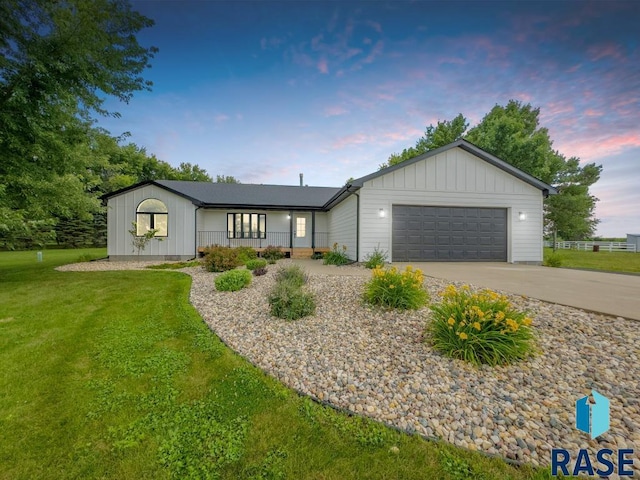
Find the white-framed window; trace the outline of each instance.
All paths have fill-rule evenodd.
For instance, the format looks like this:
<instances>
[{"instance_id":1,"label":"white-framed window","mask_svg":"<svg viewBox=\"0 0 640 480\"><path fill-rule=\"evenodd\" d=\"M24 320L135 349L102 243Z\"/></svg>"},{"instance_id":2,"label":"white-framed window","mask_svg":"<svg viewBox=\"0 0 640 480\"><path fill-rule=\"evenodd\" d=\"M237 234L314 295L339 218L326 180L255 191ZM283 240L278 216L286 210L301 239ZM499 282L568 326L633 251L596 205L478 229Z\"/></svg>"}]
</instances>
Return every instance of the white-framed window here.
<instances>
[{"instance_id":1,"label":"white-framed window","mask_svg":"<svg viewBox=\"0 0 640 480\"><path fill-rule=\"evenodd\" d=\"M266 239L266 214L248 213L228 213L227 230L227 235L229 239L254 238Z\"/></svg>"},{"instance_id":2,"label":"white-framed window","mask_svg":"<svg viewBox=\"0 0 640 480\"><path fill-rule=\"evenodd\" d=\"M150 198L142 201L137 207L136 212L137 235L141 236L153 229L157 229L156 237L168 237L168 210L165 204L161 200Z\"/></svg>"},{"instance_id":3,"label":"white-framed window","mask_svg":"<svg viewBox=\"0 0 640 480\"><path fill-rule=\"evenodd\" d=\"M306 235L306 218L304 217L296 217L296 237L301 238L305 237Z\"/></svg>"}]
</instances>

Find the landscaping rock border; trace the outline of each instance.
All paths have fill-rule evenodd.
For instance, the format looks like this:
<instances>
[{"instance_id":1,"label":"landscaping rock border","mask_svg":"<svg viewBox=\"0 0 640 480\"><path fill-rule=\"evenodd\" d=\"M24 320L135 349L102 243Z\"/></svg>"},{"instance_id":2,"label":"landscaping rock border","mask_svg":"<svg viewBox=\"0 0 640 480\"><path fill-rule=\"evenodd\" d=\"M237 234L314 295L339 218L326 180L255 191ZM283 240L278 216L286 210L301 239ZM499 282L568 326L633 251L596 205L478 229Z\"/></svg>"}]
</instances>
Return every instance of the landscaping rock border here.
<instances>
[{"instance_id":1,"label":"landscaping rock border","mask_svg":"<svg viewBox=\"0 0 640 480\"><path fill-rule=\"evenodd\" d=\"M291 388L346 410L371 417L409 432L441 439L461 447L536 465L550 465L552 448L564 448L576 455L580 448L587 448L593 460L599 448L635 448L634 471L640 474L640 330L637 322L593 313L507 293L514 305L530 312L538 339L539 354L535 358L507 367L476 367L444 357L432 349L422 336L431 313L428 307L407 313L364 306L361 297L366 277L354 276L310 274L309 287L316 295L318 307L315 316L290 322L270 317L266 296L274 281L274 265L266 275L254 278L251 286L238 292L217 292L212 284L216 275L196 267L181 270L192 276L191 302L214 332L230 347ZM595 440L575 428L575 401L589 393L592 387L611 400L611 429ZM426 276L424 284L435 302L448 282Z\"/></svg>"}]
</instances>

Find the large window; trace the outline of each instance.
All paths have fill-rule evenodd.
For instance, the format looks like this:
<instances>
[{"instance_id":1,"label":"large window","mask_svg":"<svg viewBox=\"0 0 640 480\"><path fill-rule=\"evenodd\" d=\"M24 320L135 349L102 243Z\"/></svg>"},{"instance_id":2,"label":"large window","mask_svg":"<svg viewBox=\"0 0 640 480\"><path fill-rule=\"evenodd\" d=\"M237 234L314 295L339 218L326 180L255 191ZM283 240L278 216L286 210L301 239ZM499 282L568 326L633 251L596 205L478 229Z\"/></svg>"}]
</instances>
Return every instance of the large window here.
<instances>
[{"instance_id":1,"label":"large window","mask_svg":"<svg viewBox=\"0 0 640 480\"><path fill-rule=\"evenodd\" d=\"M157 229L155 236L158 237L167 237L168 233L168 210L164 203L156 199L146 199L139 204L136 212L137 234L138 236L142 236L150 230Z\"/></svg>"},{"instance_id":2,"label":"large window","mask_svg":"<svg viewBox=\"0 0 640 480\"><path fill-rule=\"evenodd\" d=\"M229 213L228 216L228 229L227 227L228 238L262 238L262 239L266 238L266 214L248 213Z\"/></svg>"}]
</instances>

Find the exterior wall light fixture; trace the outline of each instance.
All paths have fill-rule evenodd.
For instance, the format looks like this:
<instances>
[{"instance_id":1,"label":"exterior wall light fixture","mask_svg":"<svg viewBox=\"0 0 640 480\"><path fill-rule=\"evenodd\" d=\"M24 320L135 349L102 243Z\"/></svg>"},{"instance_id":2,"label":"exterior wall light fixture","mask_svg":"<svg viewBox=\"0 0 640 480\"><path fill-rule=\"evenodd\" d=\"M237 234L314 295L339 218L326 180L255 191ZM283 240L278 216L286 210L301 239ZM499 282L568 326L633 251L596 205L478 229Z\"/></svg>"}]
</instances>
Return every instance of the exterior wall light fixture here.
<instances>
[{"instance_id":1,"label":"exterior wall light fixture","mask_svg":"<svg viewBox=\"0 0 640 480\"><path fill-rule=\"evenodd\" d=\"M521 221L525 221L527 217L527 216L526 212L519 212L519 220Z\"/></svg>"},{"instance_id":2,"label":"exterior wall light fixture","mask_svg":"<svg viewBox=\"0 0 640 480\"><path fill-rule=\"evenodd\" d=\"M381 218L385 218L386 214L385 210L382 208L380 208L379 211L379 217Z\"/></svg>"}]
</instances>

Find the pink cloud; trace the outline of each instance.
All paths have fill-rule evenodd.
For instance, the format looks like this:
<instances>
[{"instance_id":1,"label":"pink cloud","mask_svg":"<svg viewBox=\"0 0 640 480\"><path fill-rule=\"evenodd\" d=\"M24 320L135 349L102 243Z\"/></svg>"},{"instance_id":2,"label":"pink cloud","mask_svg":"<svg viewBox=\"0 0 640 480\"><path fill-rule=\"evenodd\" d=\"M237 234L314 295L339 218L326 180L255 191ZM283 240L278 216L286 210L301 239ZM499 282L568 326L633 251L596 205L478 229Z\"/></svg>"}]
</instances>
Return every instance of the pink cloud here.
<instances>
[{"instance_id":1,"label":"pink cloud","mask_svg":"<svg viewBox=\"0 0 640 480\"><path fill-rule=\"evenodd\" d=\"M592 132L587 132L587 135L579 137L574 137L570 139L557 139L557 143L561 152L568 156L577 156L583 161L596 161L601 158L606 157L620 153L627 149L640 147L640 134L636 133L627 133L616 135L607 135L605 131L600 131L601 133L592 136Z\"/></svg>"},{"instance_id":2,"label":"pink cloud","mask_svg":"<svg viewBox=\"0 0 640 480\"><path fill-rule=\"evenodd\" d=\"M311 39L311 46L313 50L319 50L322 46L322 41L324 37L324 35L323 34L319 34Z\"/></svg>"},{"instance_id":3,"label":"pink cloud","mask_svg":"<svg viewBox=\"0 0 640 480\"><path fill-rule=\"evenodd\" d=\"M374 30L378 33L382 33L382 27L380 23L374 21L368 20L369 21L365 21L365 24L372 28Z\"/></svg>"},{"instance_id":4,"label":"pink cloud","mask_svg":"<svg viewBox=\"0 0 640 480\"><path fill-rule=\"evenodd\" d=\"M452 64L463 65L467 64L467 61L461 58L457 57L442 57L437 60L438 65L439 64Z\"/></svg>"},{"instance_id":5,"label":"pink cloud","mask_svg":"<svg viewBox=\"0 0 640 480\"><path fill-rule=\"evenodd\" d=\"M370 134L362 133L358 133L342 136L335 140L331 145L331 150L338 150L352 147L360 145L367 144L367 148L372 147L388 147L400 142L406 142L413 144L424 132L414 127L402 125L395 125L394 130L385 130L378 128L376 132Z\"/></svg>"},{"instance_id":6,"label":"pink cloud","mask_svg":"<svg viewBox=\"0 0 640 480\"><path fill-rule=\"evenodd\" d=\"M334 105L336 106L328 106L324 108L324 114L326 117L337 116L343 115L349 113L349 110L344 107L339 105Z\"/></svg>"},{"instance_id":7,"label":"pink cloud","mask_svg":"<svg viewBox=\"0 0 640 480\"><path fill-rule=\"evenodd\" d=\"M349 147L366 143L371 140L371 136L363 133L357 133L340 137L332 143L332 149L341 149Z\"/></svg>"},{"instance_id":8,"label":"pink cloud","mask_svg":"<svg viewBox=\"0 0 640 480\"><path fill-rule=\"evenodd\" d=\"M616 60L624 60L624 56L621 50L621 46L611 43L607 43L605 44L595 45L589 48L588 52L592 61L597 61L606 57L610 57Z\"/></svg>"},{"instance_id":9,"label":"pink cloud","mask_svg":"<svg viewBox=\"0 0 640 480\"><path fill-rule=\"evenodd\" d=\"M323 74L328 74L329 72L328 64L326 59L322 58L318 62L316 66L319 72Z\"/></svg>"}]
</instances>

